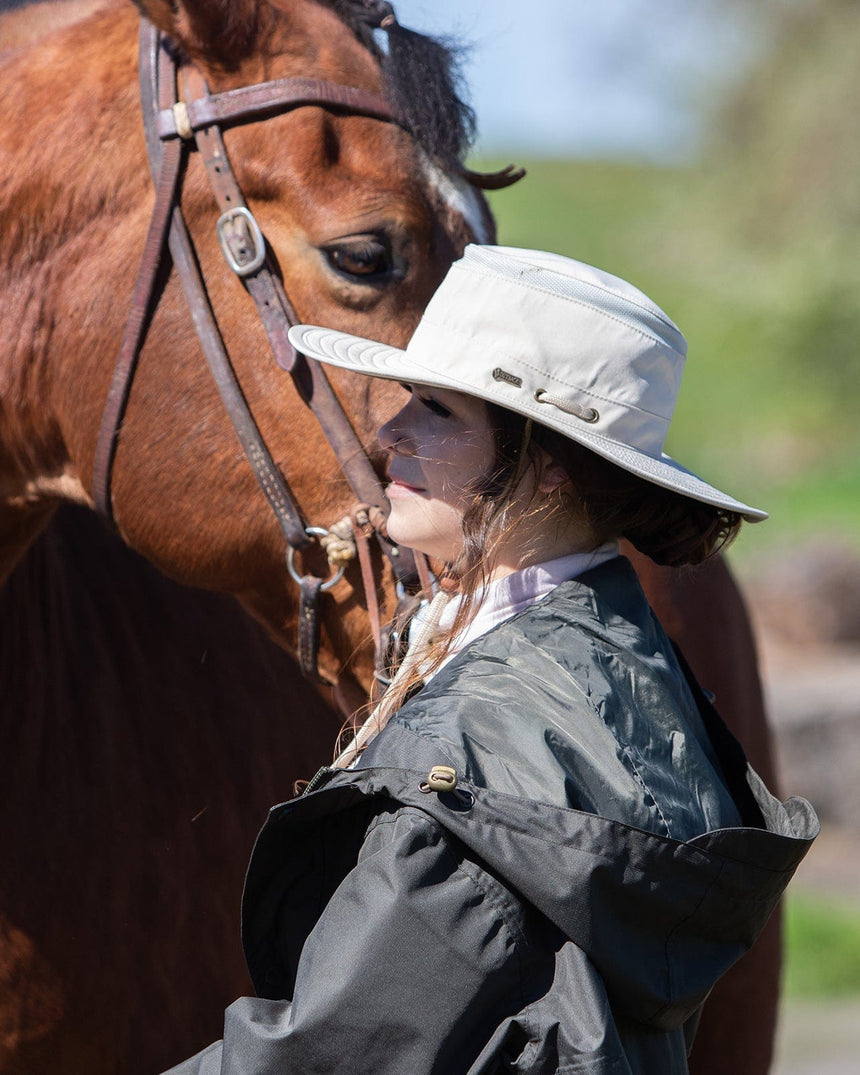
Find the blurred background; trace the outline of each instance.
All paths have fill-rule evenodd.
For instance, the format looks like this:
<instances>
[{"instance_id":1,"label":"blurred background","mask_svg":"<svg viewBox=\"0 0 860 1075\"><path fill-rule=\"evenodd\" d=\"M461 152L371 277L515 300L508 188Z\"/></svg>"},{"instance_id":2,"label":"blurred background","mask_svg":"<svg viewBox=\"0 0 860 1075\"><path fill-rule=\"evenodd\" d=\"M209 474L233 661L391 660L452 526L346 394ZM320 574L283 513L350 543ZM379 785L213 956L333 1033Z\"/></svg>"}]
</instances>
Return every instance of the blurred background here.
<instances>
[{"instance_id":1,"label":"blurred background","mask_svg":"<svg viewBox=\"0 0 860 1075\"><path fill-rule=\"evenodd\" d=\"M855 112L860 95L860 4L852 0L615 0L606 6L579 0L397 0L396 9L403 25L457 38L464 46L463 71L480 130L472 165L483 170L514 162L529 170L521 184L490 196L502 243L554 249L622 275L645 290L678 322L690 342L687 370L667 449L714 483L771 512L771 520L743 532L728 558L741 579L756 625L784 792L804 794L817 806L825 831L799 872L786 906L788 957L777 1075L836 1075L860 1070L860 639L860 131Z\"/></svg>"}]
</instances>

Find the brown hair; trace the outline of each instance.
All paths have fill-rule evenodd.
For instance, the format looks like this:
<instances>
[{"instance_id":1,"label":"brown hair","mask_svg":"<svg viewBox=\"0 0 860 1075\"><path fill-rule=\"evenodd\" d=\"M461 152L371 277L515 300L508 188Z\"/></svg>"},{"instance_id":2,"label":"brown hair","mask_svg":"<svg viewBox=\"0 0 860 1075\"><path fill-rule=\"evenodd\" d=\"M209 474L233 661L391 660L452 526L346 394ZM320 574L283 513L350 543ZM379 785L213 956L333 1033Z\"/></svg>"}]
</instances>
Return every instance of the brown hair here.
<instances>
[{"instance_id":1,"label":"brown hair","mask_svg":"<svg viewBox=\"0 0 860 1075\"><path fill-rule=\"evenodd\" d=\"M699 564L732 542L740 529L742 518L738 513L705 503L655 484L620 467L580 444L546 427L535 425L531 443L541 448L570 476L574 511L580 512L584 520L598 537L600 543L625 537L633 546L660 565L676 567Z\"/></svg>"}]
</instances>

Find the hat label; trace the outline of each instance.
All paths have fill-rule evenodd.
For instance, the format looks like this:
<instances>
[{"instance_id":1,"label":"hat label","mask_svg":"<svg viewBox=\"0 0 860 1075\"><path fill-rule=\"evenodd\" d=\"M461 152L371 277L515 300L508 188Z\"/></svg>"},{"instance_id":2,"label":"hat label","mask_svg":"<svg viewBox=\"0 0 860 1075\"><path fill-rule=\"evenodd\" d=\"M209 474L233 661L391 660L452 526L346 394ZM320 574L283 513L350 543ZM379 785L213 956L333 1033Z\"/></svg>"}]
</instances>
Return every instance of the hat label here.
<instances>
[{"instance_id":1,"label":"hat label","mask_svg":"<svg viewBox=\"0 0 860 1075\"><path fill-rule=\"evenodd\" d=\"M504 370L499 367L495 367L492 372L492 377L497 381L502 381L517 387L521 387L523 382L521 378Z\"/></svg>"}]
</instances>

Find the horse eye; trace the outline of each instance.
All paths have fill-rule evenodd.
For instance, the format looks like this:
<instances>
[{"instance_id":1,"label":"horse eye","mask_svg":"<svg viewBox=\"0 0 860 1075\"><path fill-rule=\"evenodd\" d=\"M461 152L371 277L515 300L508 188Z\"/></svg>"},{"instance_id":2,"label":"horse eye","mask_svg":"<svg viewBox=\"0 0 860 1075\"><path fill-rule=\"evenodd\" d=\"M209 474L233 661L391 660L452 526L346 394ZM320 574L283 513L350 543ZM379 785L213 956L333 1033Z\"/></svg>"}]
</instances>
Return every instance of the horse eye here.
<instances>
[{"instance_id":1,"label":"horse eye","mask_svg":"<svg viewBox=\"0 0 860 1075\"><path fill-rule=\"evenodd\" d=\"M326 248L324 252L331 267L342 274L367 280L387 276L392 270L392 260L389 245L377 236L369 236L360 240L339 243Z\"/></svg>"}]
</instances>

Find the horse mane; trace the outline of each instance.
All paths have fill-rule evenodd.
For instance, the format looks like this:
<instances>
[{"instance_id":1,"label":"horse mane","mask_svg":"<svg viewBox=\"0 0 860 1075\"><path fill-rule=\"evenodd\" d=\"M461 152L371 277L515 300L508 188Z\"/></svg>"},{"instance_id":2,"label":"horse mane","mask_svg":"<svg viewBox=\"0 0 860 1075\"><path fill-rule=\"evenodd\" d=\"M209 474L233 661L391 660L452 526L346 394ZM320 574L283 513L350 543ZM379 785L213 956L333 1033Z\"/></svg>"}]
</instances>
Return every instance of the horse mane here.
<instances>
[{"instance_id":1,"label":"horse mane","mask_svg":"<svg viewBox=\"0 0 860 1075\"><path fill-rule=\"evenodd\" d=\"M476 131L475 113L464 99L465 90L461 67L464 50L450 39L434 38L403 27L397 22L391 5L383 0L331 0L333 8L341 19L379 60L389 98L400 119L409 129L427 156L444 166L459 166L473 141ZM380 45L378 30L386 39Z\"/></svg>"}]
</instances>

